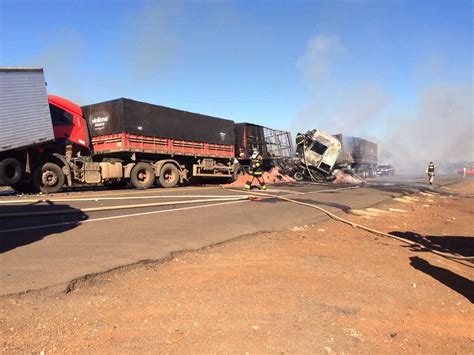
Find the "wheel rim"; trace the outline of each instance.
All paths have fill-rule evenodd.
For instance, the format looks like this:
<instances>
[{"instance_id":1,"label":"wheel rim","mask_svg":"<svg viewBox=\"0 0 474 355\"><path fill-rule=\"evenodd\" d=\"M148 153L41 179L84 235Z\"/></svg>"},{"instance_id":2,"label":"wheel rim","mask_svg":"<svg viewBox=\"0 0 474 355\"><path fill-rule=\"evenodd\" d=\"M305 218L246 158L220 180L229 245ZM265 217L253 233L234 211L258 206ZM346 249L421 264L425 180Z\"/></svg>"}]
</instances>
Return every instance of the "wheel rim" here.
<instances>
[{"instance_id":1,"label":"wheel rim","mask_svg":"<svg viewBox=\"0 0 474 355\"><path fill-rule=\"evenodd\" d=\"M143 184L147 183L150 179L150 175L146 169L140 169L137 175L137 179Z\"/></svg>"},{"instance_id":2,"label":"wheel rim","mask_svg":"<svg viewBox=\"0 0 474 355\"><path fill-rule=\"evenodd\" d=\"M169 183L173 182L175 179L175 172L171 169L166 169L164 172L163 177L166 182Z\"/></svg>"},{"instance_id":3,"label":"wheel rim","mask_svg":"<svg viewBox=\"0 0 474 355\"><path fill-rule=\"evenodd\" d=\"M42 181L45 186L54 186L56 185L58 181L58 177L54 171L48 170L46 171L44 171L42 177Z\"/></svg>"}]
</instances>

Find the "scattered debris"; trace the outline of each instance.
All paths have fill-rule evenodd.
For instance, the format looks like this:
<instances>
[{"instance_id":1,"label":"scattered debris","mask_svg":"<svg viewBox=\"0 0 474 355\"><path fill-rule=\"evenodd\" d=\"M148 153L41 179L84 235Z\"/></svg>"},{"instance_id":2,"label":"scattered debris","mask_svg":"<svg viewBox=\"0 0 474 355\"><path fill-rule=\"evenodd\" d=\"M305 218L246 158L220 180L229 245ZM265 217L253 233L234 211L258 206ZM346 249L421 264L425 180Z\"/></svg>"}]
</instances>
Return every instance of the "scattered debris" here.
<instances>
[{"instance_id":1,"label":"scattered debris","mask_svg":"<svg viewBox=\"0 0 474 355\"><path fill-rule=\"evenodd\" d=\"M375 217L379 215L378 213L367 211L365 210L351 209L350 208L349 213L358 216L371 216Z\"/></svg>"},{"instance_id":2,"label":"scattered debris","mask_svg":"<svg viewBox=\"0 0 474 355\"><path fill-rule=\"evenodd\" d=\"M347 172L338 169L333 172L333 177L334 175L335 179L333 182L335 184L344 184L359 185L361 184L365 181L356 175L353 175Z\"/></svg>"},{"instance_id":3,"label":"scattered debris","mask_svg":"<svg viewBox=\"0 0 474 355\"><path fill-rule=\"evenodd\" d=\"M383 210L375 208L366 208L367 211L376 213L387 214L390 212Z\"/></svg>"},{"instance_id":4,"label":"scattered debris","mask_svg":"<svg viewBox=\"0 0 474 355\"><path fill-rule=\"evenodd\" d=\"M294 183L296 179L294 179L289 176L282 173L278 167L274 167L271 171L263 173L263 177L267 185L268 184L272 184L284 182L289 183ZM249 175L245 174L240 176L233 182L225 185L227 187L243 187L247 181L253 178Z\"/></svg>"},{"instance_id":5,"label":"scattered debris","mask_svg":"<svg viewBox=\"0 0 474 355\"><path fill-rule=\"evenodd\" d=\"M408 203L412 203L414 202L403 198L396 197L392 199L395 200L395 201L407 204Z\"/></svg>"},{"instance_id":6,"label":"scattered debris","mask_svg":"<svg viewBox=\"0 0 474 355\"><path fill-rule=\"evenodd\" d=\"M302 226L293 226L295 227L291 228L291 231L302 231L308 228L308 226L306 225Z\"/></svg>"},{"instance_id":7,"label":"scattered debris","mask_svg":"<svg viewBox=\"0 0 474 355\"><path fill-rule=\"evenodd\" d=\"M389 211L403 213L407 213L408 211L401 209L393 208L389 208Z\"/></svg>"}]
</instances>

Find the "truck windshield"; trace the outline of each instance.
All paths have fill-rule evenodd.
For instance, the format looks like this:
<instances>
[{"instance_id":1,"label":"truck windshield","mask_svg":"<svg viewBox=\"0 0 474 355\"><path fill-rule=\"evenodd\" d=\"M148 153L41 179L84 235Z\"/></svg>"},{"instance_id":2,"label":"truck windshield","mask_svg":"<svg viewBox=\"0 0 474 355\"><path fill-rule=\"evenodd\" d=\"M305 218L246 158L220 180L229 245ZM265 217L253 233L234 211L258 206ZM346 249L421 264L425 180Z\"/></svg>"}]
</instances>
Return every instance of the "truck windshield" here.
<instances>
[{"instance_id":1,"label":"truck windshield","mask_svg":"<svg viewBox=\"0 0 474 355\"><path fill-rule=\"evenodd\" d=\"M311 148L312 151L320 155L323 155L327 149L327 147L319 142L317 141L315 141Z\"/></svg>"},{"instance_id":2,"label":"truck windshield","mask_svg":"<svg viewBox=\"0 0 474 355\"><path fill-rule=\"evenodd\" d=\"M68 126L72 125L73 121L73 116L67 112L53 105L49 105L52 119L53 126Z\"/></svg>"}]
</instances>

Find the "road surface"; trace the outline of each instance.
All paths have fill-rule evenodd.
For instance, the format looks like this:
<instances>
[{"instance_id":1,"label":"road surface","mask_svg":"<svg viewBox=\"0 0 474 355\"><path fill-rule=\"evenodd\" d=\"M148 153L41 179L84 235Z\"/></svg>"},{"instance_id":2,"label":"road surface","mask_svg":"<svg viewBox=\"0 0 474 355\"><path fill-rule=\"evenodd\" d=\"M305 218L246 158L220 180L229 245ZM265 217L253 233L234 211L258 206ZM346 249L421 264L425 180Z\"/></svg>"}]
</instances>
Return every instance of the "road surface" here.
<instances>
[{"instance_id":1,"label":"road surface","mask_svg":"<svg viewBox=\"0 0 474 355\"><path fill-rule=\"evenodd\" d=\"M65 287L68 282L77 278L148 260L160 260L181 251L196 250L247 235L261 232L282 230L307 224L314 224L327 219L325 214L306 207L274 199L265 199L258 201L238 200L191 202L196 200L241 197L241 191L226 191L217 186L191 187L169 189L153 189L145 191L127 190L108 191L104 190L63 193L46 197L36 195L21 197L9 194L0 196L0 294L4 295L53 286ZM360 187L322 184L272 185L268 192L313 204L342 215L353 209L358 209L380 204L394 197L415 192L434 189L441 191L443 186L461 180L456 176L438 177L436 184L432 187L426 184L424 178L383 178L375 179ZM87 211L97 207L124 206L168 202L168 205L101 211ZM175 201L187 201L187 204L175 204ZM33 201L48 198L46 202ZM21 214L15 217L12 213Z\"/></svg>"}]
</instances>

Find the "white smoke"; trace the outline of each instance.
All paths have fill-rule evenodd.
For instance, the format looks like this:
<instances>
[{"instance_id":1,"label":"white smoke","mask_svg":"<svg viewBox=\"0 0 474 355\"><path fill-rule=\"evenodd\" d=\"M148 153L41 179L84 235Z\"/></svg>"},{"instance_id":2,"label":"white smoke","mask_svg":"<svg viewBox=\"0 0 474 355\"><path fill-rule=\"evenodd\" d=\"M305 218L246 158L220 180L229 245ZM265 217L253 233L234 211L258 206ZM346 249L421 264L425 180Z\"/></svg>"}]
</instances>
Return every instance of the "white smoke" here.
<instances>
[{"instance_id":1,"label":"white smoke","mask_svg":"<svg viewBox=\"0 0 474 355\"><path fill-rule=\"evenodd\" d=\"M443 162L451 162L474 161L474 148L472 80L467 83L446 84L442 82L422 89L416 94L417 107L414 113L400 113L402 109L390 106L391 101L387 90L377 82L356 82L349 85L337 79L338 57L349 54L337 37L325 34L317 36L310 40L302 57L296 62L308 87L309 100L301 109L292 126L292 132L304 132L310 129L317 128L333 133L341 133L371 139L379 144L379 162L394 164L400 172L423 172L428 161ZM434 65L439 73L442 61L438 58Z\"/></svg>"},{"instance_id":2,"label":"white smoke","mask_svg":"<svg viewBox=\"0 0 474 355\"><path fill-rule=\"evenodd\" d=\"M474 123L472 103L472 84L436 84L425 89L419 94L417 111L413 117L408 119L394 119L389 124L390 132L382 141L380 158L392 161L397 164L400 171L405 172L415 169L422 170L414 167L414 165L427 164L430 160L436 163L463 162L474 161Z\"/></svg>"},{"instance_id":3,"label":"white smoke","mask_svg":"<svg viewBox=\"0 0 474 355\"><path fill-rule=\"evenodd\" d=\"M330 72L332 63L337 56L345 52L345 50L336 36L325 34L321 34L308 41L305 54L297 61L297 66L303 73L304 78L313 90L318 90L318 85L325 80Z\"/></svg>"}]
</instances>

